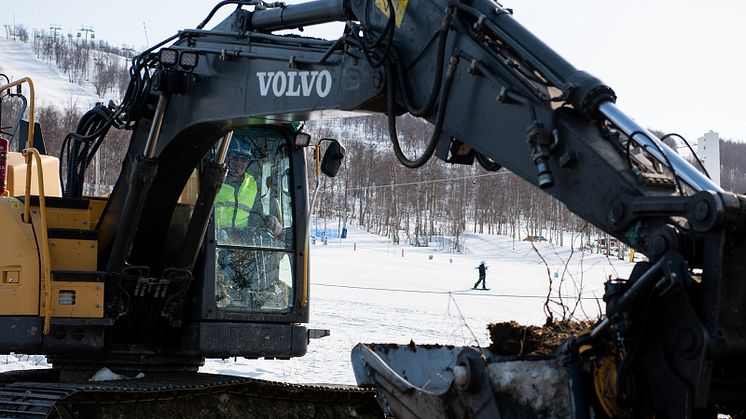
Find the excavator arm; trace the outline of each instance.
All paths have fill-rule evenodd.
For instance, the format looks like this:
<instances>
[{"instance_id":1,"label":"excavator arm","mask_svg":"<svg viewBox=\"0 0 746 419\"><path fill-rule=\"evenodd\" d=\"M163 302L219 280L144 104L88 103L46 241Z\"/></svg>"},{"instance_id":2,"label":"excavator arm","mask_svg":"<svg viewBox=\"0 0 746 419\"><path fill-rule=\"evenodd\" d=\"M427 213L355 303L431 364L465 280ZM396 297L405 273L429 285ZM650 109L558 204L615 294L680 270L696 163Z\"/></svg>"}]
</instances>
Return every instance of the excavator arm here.
<instances>
[{"instance_id":1,"label":"excavator arm","mask_svg":"<svg viewBox=\"0 0 746 419\"><path fill-rule=\"evenodd\" d=\"M123 240L125 228L119 222L125 199L132 196L127 176L121 177L101 222L101 260L117 268L132 257L152 267L159 258L167 222L182 186L207 149L230 130L252 121L287 122L324 118L349 112L379 112L389 114L390 134L398 157L406 166L422 166L432 154L446 161L471 164L475 159L494 168L503 166L557 198L580 216L646 254L651 253L654 234L677 216L707 228L724 204L714 193L722 192L719 187L614 105L615 92L596 78L571 66L513 19L508 10L490 1L458 2L431 1L378 3L329 0L288 6L258 7L253 11L239 9L212 30L182 30L170 49L177 56L195 56L196 66L186 69L179 64L151 63L156 68L148 98L125 109L134 115L149 115L138 121L125 165L132 168L140 155L158 163L150 191L142 197L149 212L138 219L135 238ZM434 124L434 133L424 155L409 160L398 145L394 115L405 112L422 117ZM330 21L347 21L346 33L336 42L271 34L275 31ZM111 243L132 242L134 247L109 254ZM701 220L692 213L703 205L713 209Z\"/></svg>"},{"instance_id":2,"label":"excavator arm","mask_svg":"<svg viewBox=\"0 0 746 419\"><path fill-rule=\"evenodd\" d=\"M649 410L672 417L689 417L718 408L740 410L745 389L738 383L744 346L744 318L739 312L744 303L742 245L744 197L724 191L659 139L615 107L615 92L596 78L573 67L514 20L510 11L491 1L329 1L235 13L234 17L247 32L261 33L313 24L325 20L347 20L346 34L333 44L362 64L359 72L334 74L332 91L358 85L376 87L375 96L361 100L356 110L380 111L384 101L391 139L399 161L410 168L425 164L431 153L448 162L471 164L475 159L488 169L505 167L563 202L570 210L650 257L650 264L639 264L631 278L607 284L607 317L591 333L580 338L568 353L582 360L579 348L602 347L610 342L617 378L603 403L605 415L636 414ZM432 122L435 132L422 156L410 159L401 152L393 117L405 111ZM289 70L276 70L270 91L266 72L249 72L249 80L256 76L253 92L258 92L264 110L291 99L287 109L295 110L302 100L286 94L283 71L292 71L296 52L285 56ZM425 401L414 396L399 413L406 412ZM382 367L377 373L387 377L391 371ZM431 416L429 408L417 413ZM604 392L597 386L598 400Z\"/></svg>"},{"instance_id":3,"label":"excavator arm","mask_svg":"<svg viewBox=\"0 0 746 419\"><path fill-rule=\"evenodd\" d=\"M150 107L157 103L152 117L138 121L126 164L134 166L149 159L158 166L147 188L133 199L135 181L123 176L115 188L101 222L102 258L112 270L128 264L166 267L162 255L168 219L189 173L209 147L232 129L253 122L277 123L322 118L347 112L375 112L388 114L390 136L398 159L408 167L419 167L433 155L448 162L470 164L476 160L491 171L503 166L558 199L575 213L648 256L651 262L637 268L632 278L608 286L606 318L585 342L616 341L614 357L625 367L616 395L631 407L650 402L673 417L688 417L717 403L732 401L732 389L720 391L719 383L734 380L726 365L745 351L744 318L737 309L746 303L742 289L741 232L745 197L725 192L665 144L617 108L613 89L589 74L576 69L513 19L511 11L490 0L455 1L429 0L398 1L324 0L296 5L239 2L235 12L212 30L182 30L170 48L180 58L196 56L197 64L156 62ZM434 127L431 140L421 156L407 157L398 142L395 116L405 112L427 119ZM346 22L343 36L331 42L274 33L278 31L332 21ZM131 217L136 230L122 228L123 216ZM131 243L131 247L117 250L116 243ZM634 393L624 385L646 388ZM142 214L126 208L148 208ZM133 107L126 112L148 114ZM250 11L239 6L254 5Z\"/></svg>"}]
</instances>

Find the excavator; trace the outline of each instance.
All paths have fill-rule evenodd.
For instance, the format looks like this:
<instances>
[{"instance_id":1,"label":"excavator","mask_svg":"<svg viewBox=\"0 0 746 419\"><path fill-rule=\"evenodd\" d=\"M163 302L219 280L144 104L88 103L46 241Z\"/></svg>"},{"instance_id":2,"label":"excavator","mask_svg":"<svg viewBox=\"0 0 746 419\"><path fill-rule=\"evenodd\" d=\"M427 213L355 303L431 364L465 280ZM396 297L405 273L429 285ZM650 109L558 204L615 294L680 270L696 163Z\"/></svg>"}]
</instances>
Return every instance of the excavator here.
<instances>
[{"instance_id":1,"label":"excavator","mask_svg":"<svg viewBox=\"0 0 746 419\"><path fill-rule=\"evenodd\" d=\"M742 414L746 405L746 277L746 197L723 189L615 105L616 93L599 79L574 67L512 18L512 11L491 0L318 0L291 5L253 0L222 0L195 29L185 29L133 58L130 85L121 103L97 104L65 139L60 162L38 152L33 120L34 90L30 89L26 146L19 152L5 151L7 186L0 201L0 224L6 238L0 245L0 353L44 354L54 368L40 371L17 371L0 375L0 415L9 417L246 416L451 418L546 417L654 417L687 418ZM408 168L422 167L432 156L453 164L478 164L491 172L504 167L564 203L572 211L648 257L626 278L611 278L605 286L605 317L588 333L567 339L551 357L506 356L471 347L363 344L354 347L352 361L359 387L291 385L195 372L206 357L292 358L304 355L310 339L327 333L309 329L309 195L304 154L310 142L300 122L362 114L386 114L395 157ZM254 161L255 203L239 202L258 228L221 228L217 215L231 155L241 149ZM108 197L83 197L85 172L111 128L132 131L119 178ZM416 157L402 151L395 119L406 112L433 124L432 137ZM280 32L329 22L344 22L343 34L336 40L322 40ZM338 169L345 149L332 140L321 165L330 176ZM206 30L218 9L236 8L226 19ZM90 381L106 368L120 380ZM31 80L20 79L0 88L7 93Z\"/></svg>"}]
</instances>

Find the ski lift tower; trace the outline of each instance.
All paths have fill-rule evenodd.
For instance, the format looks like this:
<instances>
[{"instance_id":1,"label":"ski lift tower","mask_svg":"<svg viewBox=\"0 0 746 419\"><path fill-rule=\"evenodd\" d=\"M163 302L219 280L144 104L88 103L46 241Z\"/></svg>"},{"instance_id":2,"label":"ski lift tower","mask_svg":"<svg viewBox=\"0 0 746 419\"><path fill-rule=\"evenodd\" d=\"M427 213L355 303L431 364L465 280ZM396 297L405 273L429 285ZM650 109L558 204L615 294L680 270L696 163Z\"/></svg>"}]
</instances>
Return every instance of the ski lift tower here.
<instances>
[{"instance_id":1,"label":"ski lift tower","mask_svg":"<svg viewBox=\"0 0 746 419\"><path fill-rule=\"evenodd\" d=\"M720 185L720 159L719 134L711 130L698 139L698 155L711 178L712 181L718 185Z\"/></svg>"}]
</instances>

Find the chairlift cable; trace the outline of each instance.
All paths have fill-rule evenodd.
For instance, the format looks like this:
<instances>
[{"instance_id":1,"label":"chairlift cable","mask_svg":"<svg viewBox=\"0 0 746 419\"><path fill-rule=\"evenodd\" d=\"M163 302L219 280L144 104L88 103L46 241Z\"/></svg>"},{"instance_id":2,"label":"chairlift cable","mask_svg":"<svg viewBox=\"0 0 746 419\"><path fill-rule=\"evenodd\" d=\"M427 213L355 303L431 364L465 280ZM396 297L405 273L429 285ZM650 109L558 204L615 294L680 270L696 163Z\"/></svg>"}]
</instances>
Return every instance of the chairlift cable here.
<instances>
[{"instance_id":1,"label":"chairlift cable","mask_svg":"<svg viewBox=\"0 0 746 419\"><path fill-rule=\"evenodd\" d=\"M484 296L506 298L528 298L546 300L547 296L545 295L515 294L511 294L479 293L475 293L470 290L458 291L450 291L446 290L442 291L430 290L400 289L376 287L368 287L345 285L322 283L315 282L313 285L327 287L353 289L375 291L396 292L403 293L424 294L455 295ZM562 298L576 300L574 299L587 300L600 300L602 299L597 297L571 296L563 296Z\"/></svg>"}]
</instances>

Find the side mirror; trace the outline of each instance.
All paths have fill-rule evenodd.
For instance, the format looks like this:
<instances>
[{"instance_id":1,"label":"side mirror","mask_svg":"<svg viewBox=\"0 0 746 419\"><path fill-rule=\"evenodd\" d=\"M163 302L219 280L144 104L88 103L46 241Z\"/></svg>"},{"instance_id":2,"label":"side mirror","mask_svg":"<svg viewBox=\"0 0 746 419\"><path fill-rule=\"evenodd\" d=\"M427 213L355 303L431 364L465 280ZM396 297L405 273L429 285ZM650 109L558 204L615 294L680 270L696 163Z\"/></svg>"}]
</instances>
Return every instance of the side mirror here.
<instances>
[{"instance_id":1,"label":"side mirror","mask_svg":"<svg viewBox=\"0 0 746 419\"><path fill-rule=\"evenodd\" d=\"M337 140L331 139L325 139L321 140L330 142L324 154L321 164L321 171L326 175L330 177L335 177L338 172L345 155L345 149Z\"/></svg>"}]
</instances>

